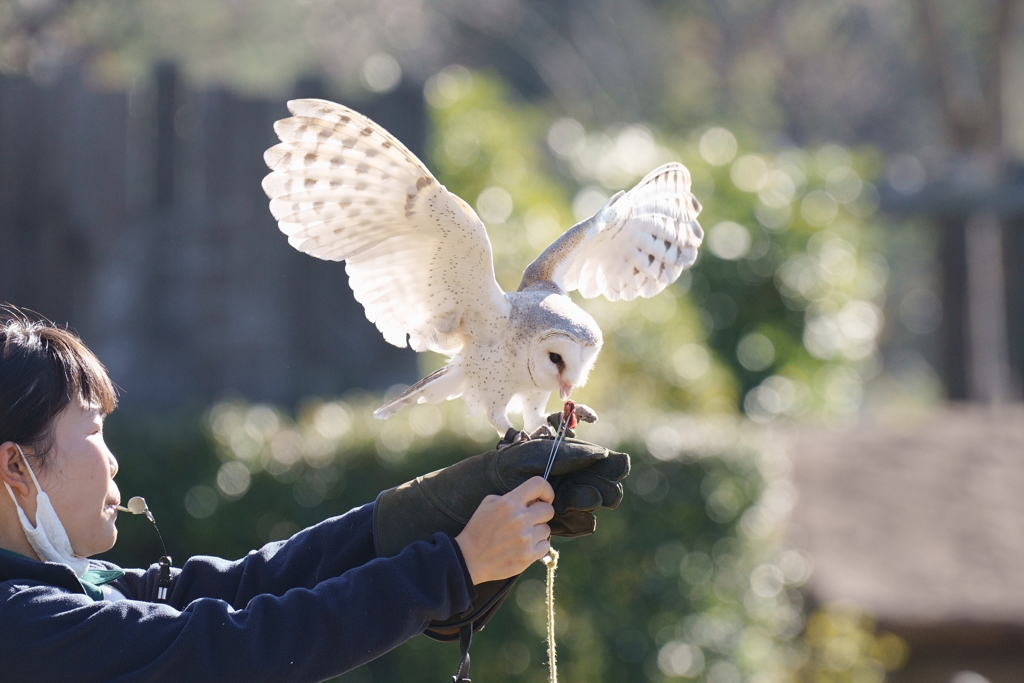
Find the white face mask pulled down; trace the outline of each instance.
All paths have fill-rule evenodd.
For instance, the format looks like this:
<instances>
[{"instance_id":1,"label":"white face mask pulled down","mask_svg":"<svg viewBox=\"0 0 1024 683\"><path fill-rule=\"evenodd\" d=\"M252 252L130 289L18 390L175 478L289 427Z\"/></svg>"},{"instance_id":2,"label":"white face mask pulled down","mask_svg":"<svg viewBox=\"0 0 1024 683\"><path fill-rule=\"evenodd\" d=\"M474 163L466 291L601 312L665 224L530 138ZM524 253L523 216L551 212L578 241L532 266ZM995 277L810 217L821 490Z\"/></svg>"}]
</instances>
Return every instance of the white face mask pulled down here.
<instances>
[{"instance_id":1,"label":"white face mask pulled down","mask_svg":"<svg viewBox=\"0 0 1024 683\"><path fill-rule=\"evenodd\" d=\"M69 538L64 527L52 505L48 496L42 489L20 446L15 444L28 470L37 490L36 505L36 527L32 526L26 514L18 502L9 484L4 484L17 509L19 519L28 541L38 556L45 561L65 564L72 568L76 575L80 578L87 572L89 564L88 558L75 555Z\"/></svg>"}]
</instances>

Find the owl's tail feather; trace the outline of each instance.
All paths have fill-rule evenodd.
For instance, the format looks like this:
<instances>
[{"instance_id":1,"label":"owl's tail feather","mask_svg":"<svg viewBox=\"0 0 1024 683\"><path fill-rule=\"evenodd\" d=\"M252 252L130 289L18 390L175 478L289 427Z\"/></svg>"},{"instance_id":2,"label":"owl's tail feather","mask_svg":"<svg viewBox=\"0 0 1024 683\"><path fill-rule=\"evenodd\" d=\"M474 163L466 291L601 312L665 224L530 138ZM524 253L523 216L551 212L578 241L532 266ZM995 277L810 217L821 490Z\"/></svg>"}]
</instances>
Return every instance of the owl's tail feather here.
<instances>
[{"instance_id":1,"label":"owl's tail feather","mask_svg":"<svg viewBox=\"0 0 1024 683\"><path fill-rule=\"evenodd\" d=\"M445 400L460 397L464 390L464 373L460 364L456 363L451 363L421 379L404 392L374 411L373 416L378 419L386 419L394 414L404 407L414 403L439 403Z\"/></svg>"}]
</instances>

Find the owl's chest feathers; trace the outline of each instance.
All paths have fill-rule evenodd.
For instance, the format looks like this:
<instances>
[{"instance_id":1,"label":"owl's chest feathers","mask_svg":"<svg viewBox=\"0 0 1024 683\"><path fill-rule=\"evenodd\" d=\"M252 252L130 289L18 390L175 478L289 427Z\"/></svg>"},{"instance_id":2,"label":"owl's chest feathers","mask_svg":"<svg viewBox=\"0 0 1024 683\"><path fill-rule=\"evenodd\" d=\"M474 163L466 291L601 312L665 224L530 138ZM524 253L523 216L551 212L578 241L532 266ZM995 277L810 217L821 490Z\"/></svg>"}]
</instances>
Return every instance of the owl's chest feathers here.
<instances>
[{"instance_id":1,"label":"owl's chest feathers","mask_svg":"<svg viewBox=\"0 0 1024 683\"><path fill-rule=\"evenodd\" d=\"M492 345L473 344L466 347L461 362L466 378L482 390L501 393L516 392L532 384L528 368L529 340L515 333L509 325L507 332L500 341Z\"/></svg>"}]
</instances>

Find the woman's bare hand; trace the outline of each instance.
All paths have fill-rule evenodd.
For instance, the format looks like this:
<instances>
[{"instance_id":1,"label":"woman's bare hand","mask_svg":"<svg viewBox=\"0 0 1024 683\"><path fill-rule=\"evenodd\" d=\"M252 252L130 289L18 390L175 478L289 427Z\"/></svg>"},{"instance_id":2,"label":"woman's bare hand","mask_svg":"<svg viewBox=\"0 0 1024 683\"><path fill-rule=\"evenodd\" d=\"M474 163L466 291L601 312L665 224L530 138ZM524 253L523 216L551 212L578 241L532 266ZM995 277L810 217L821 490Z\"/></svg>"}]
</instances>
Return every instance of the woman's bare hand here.
<instances>
[{"instance_id":1,"label":"woman's bare hand","mask_svg":"<svg viewBox=\"0 0 1024 683\"><path fill-rule=\"evenodd\" d=\"M507 578L521 573L531 564L545 555L549 548L550 527L545 523L552 520L554 492L549 483L539 476L535 476L503 496L490 495L484 498L462 532L456 537L474 585Z\"/></svg>"}]
</instances>

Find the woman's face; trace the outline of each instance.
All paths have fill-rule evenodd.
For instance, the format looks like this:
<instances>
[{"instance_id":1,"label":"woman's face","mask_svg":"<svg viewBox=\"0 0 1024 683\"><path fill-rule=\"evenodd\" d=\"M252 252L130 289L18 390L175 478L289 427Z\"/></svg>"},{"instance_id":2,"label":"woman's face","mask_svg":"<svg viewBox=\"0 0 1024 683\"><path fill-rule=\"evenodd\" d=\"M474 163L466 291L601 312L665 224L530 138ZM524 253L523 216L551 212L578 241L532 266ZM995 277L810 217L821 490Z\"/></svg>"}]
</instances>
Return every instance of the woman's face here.
<instances>
[{"instance_id":1,"label":"woman's face","mask_svg":"<svg viewBox=\"0 0 1024 683\"><path fill-rule=\"evenodd\" d=\"M103 417L95 407L84 407L75 400L57 416L54 425L54 446L46 471L36 473L67 533L75 554L81 556L90 556L104 552L113 547L117 536L115 506L120 503L120 493L113 479L118 469L117 461L104 442L102 429Z\"/></svg>"}]
</instances>

